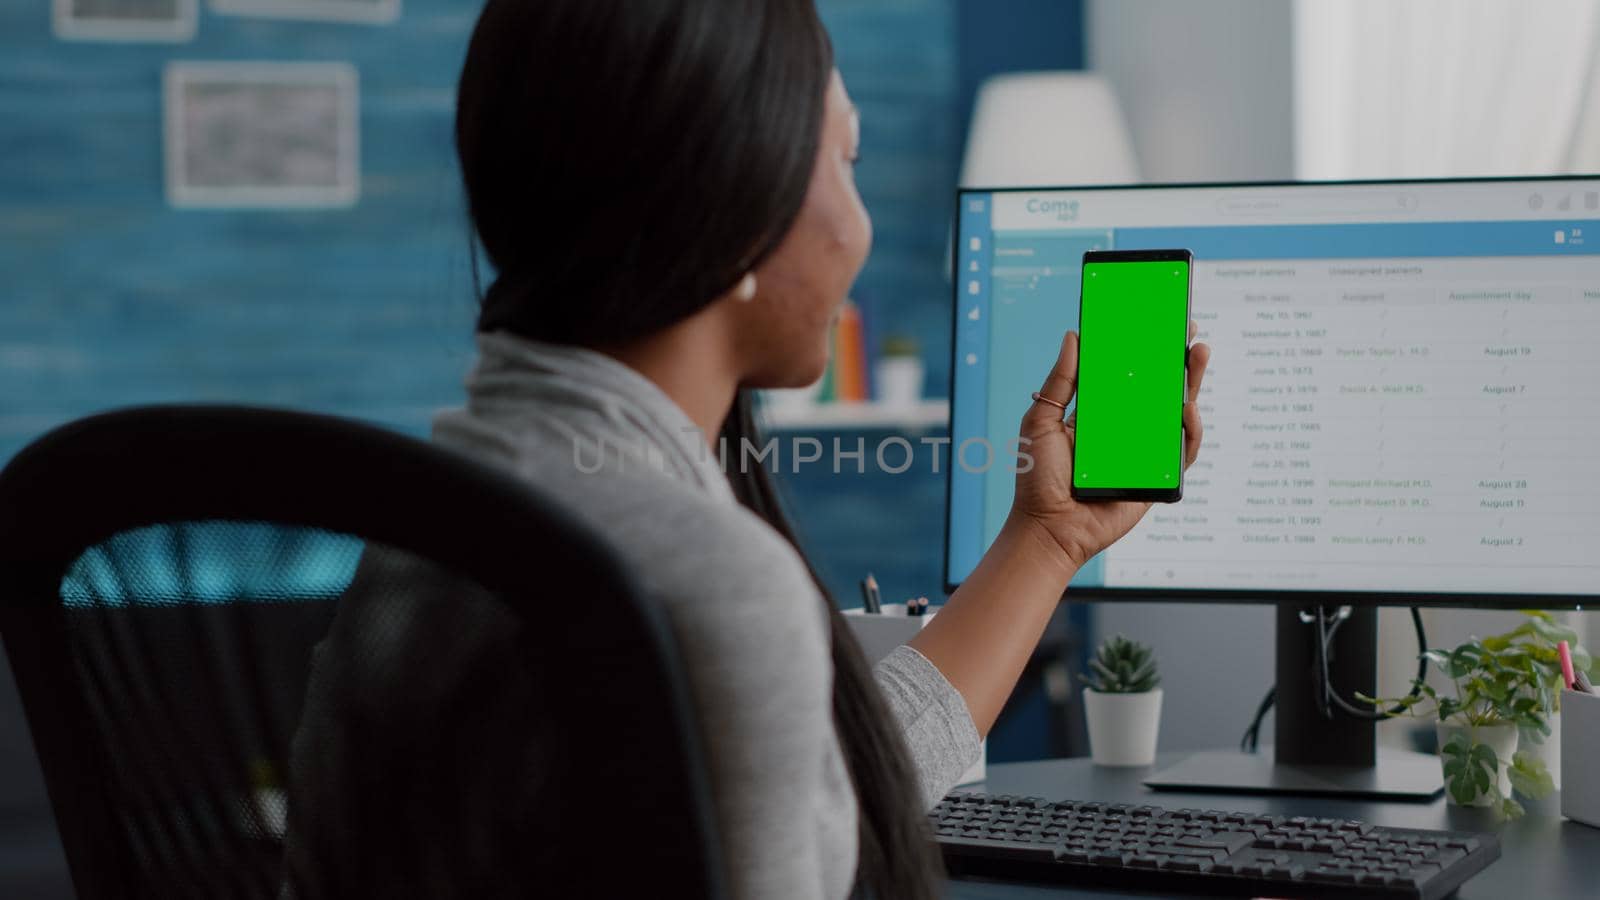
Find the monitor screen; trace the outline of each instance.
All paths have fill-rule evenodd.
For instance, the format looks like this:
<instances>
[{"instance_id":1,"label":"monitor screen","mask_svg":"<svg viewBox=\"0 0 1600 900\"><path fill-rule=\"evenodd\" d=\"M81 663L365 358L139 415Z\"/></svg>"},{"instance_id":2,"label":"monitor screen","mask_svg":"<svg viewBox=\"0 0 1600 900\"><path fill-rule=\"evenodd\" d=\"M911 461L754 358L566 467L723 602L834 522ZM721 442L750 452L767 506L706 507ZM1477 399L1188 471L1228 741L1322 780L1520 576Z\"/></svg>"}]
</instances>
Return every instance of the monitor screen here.
<instances>
[{"instance_id":1,"label":"monitor screen","mask_svg":"<svg viewBox=\"0 0 1600 900\"><path fill-rule=\"evenodd\" d=\"M1200 461L1186 474L1182 502L1154 507L1135 530L1080 570L1073 587L1270 601L1305 592L1495 603L1498 596L1584 599L1600 589L1600 179L1508 180L962 191L958 200L946 576L959 585L994 538L1011 505L1015 475L1004 451L1078 315L1081 261L1085 251L1184 248L1194 252L1192 315L1214 355L1199 402L1207 427Z\"/></svg>"}]
</instances>

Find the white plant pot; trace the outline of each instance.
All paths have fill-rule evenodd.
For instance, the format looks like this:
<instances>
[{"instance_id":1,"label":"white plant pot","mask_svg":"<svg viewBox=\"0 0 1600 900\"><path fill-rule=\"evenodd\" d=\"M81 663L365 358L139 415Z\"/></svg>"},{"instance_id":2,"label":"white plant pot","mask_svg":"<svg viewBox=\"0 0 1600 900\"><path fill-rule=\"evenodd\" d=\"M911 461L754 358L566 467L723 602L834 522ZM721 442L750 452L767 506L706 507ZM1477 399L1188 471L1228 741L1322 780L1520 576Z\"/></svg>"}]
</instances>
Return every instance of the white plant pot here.
<instances>
[{"instance_id":1,"label":"white plant pot","mask_svg":"<svg viewBox=\"0 0 1600 900\"><path fill-rule=\"evenodd\" d=\"M1516 725L1472 726L1462 723L1440 721L1435 723L1437 739L1441 750L1456 734L1467 733L1472 742L1486 745L1493 749L1500 763L1498 771L1497 787L1500 797L1510 797L1511 789L1509 774L1510 763L1518 745L1518 731ZM1493 806L1497 800L1487 794L1478 796L1469 806L1479 807ZM1447 801L1453 805L1457 802L1446 788ZM1445 761L1441 752L1440 759L1442 769Z\"/></svg>"},{"instance_id":2,"label":"white plant pot","mask_svg":"<svg viewBox=\"0 0 1600 900\"><path fill-rule=\"evenodd\" d=\"M1085 687L1083 694L1092 761L1098 766L1150 766L1155 760L1163 691L1159 688L1140 693L1101 693Z\"/></svg>"},{"instance_id":3,"label":"white plant pot","mask_svg":"<svg viewBox=\"0 0 1600 900\"><path fill-rule=\"evenodd\" d=\"M922 399L925 375L925 368L920 358L909 356L888 356L877 361L874 371L878 401L885 406L898 409L915 407Z\"/></svg>"}]
</instances>

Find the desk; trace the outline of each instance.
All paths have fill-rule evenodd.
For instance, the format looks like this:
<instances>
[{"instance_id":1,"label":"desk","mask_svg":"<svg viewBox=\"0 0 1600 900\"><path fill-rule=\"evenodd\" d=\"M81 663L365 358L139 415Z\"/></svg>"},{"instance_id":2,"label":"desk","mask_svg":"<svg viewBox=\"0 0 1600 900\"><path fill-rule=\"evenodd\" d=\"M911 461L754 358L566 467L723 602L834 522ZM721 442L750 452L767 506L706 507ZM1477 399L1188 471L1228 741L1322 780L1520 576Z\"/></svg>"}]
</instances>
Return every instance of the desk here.
<instances>
[{"instance_id":1,"label":"desk","mask_svg":"<svg viewBox=\"0 0 1600 900\"><path fill-rule=\"evenodd\" d=\"M1193 807L1288 815L1353 818L1383 826L1497 832L1502 844L1502 857L1459 889L1458 900L1508 900L1512 898L1590 898L1600 896L1600 830L1560 819L1557 795L1528 805L1528 814L1519 821L1496 824L1490 811L1448 806L1442 798L1430 803L1382 803L1321 798L1186 794L1149 791L1139 782L1152 770L1096 768L1086 758L988 765L988 781L971 789L993 793L1114 802L1148 803L1169 808ZM1023 900L1027 898L1126 898L1130 895L1094 888L1081 889L974 880L953 880L947 895L952 900ZM1156 766L1171 765L1184 754L1163 754Z\"/></svg>"}]
</instances>

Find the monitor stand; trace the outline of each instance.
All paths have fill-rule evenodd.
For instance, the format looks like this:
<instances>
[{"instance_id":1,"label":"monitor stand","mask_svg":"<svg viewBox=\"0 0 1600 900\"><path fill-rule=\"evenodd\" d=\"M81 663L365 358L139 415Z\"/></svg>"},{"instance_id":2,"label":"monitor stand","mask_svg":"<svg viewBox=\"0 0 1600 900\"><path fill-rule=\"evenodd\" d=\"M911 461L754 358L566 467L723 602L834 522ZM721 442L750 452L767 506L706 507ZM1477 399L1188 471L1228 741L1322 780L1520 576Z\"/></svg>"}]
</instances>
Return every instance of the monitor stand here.
<instances>
[{"instance_id":1,"label":"monitor stand","mask_svg":"<svg viewBox=\"0 0 1600 900\"><path fill-rule=\"evenodd\" d=\"M1375 722L1352 718L1335 711L1331 720L1319 712L1313 694L1314 643L1317 629L1300 618L1301 609L1285 605L1277 610L1275 732L1273 755L1229 752L1200 752L1146 779L1143 784L1155 790L1207 793L1337 796L1359 799L1431 801L1444 790L1439 759L1433 755L1375 748ZM1371 696L1376 690L1376 608L1358 606L1338 629L1329 655L1330 679L1348 699L1357 691Z\"/></svg>"}]
</instances>

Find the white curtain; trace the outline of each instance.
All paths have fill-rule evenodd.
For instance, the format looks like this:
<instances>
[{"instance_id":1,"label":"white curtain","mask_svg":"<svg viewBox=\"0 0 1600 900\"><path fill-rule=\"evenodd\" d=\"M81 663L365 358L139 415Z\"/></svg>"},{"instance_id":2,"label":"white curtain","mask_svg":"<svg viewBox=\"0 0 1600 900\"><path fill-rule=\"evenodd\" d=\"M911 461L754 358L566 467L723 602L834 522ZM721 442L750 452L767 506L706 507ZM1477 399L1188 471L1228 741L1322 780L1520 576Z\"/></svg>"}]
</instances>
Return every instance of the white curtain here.
<instances>
[{"instance_id":1,"label":"white curtain","mask_svg":"<svg viewBox=\"0 0 1600 900\"><path fill-rule=\"evenodd\" d=\"M1600 171L1600 11L1600 0L1296 0L1294 25L1296 170L1303 179L1337 179L1549 174Z\"/></svg>"}]
</instances>

